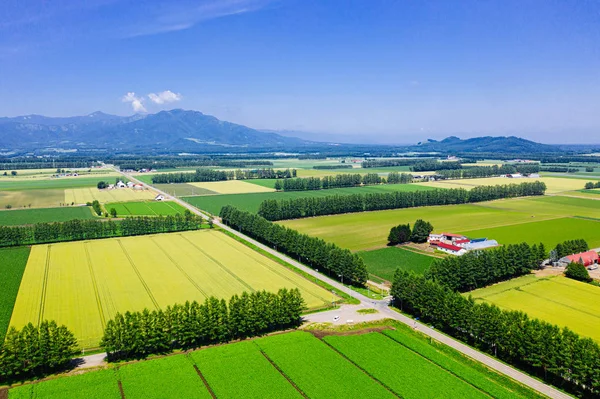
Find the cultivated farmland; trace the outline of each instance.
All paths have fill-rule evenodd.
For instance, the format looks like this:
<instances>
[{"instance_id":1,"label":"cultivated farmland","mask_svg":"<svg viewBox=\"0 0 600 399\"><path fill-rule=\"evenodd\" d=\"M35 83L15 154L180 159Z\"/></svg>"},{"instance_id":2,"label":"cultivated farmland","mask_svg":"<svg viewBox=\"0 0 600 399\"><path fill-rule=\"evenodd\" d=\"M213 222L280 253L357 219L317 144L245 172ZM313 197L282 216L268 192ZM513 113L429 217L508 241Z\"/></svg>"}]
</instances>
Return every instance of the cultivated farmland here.
<instances>
[{"instance_id":1,"label":"cultivated farmland","mask_svg":"<svg viewBox=\"0 0 600 399\"><path fill-rule=\"evenodd\" d=\"M30 247L18 247L16 248L10 248L0 249L0 343L2 342L8 328L11 316L23 274L26 266L30 251Z\"/></svg>"},{"instance_id":2,"label":"cultivated farmland","mask_svg":"<svg viewBox=\"0 0 600 399\"><path fill-rule=\"evenodd\" d=\"M20 209L0 211L0 225L7 226L22 225L38 223L55 222L62 222L77 219L90 219L94 218L89 207L61 207L57 208L29 209Z\"/></svg>"},{"instance_id":3,"label":"cultivated farmland","mask_svg":"<svg viewBox=\"0 0 600 399\"><path fill-rule=\"evenodd\" d=\"M443 188L461 188L470 189L478 186L501 185L519 183L526 181L528 182L539 181L544 182L547 187L546 194L555 194L579 189L583 188L584 182L582 180L559 177L543 177L532 179L512 179L500 177L492 177L488 178L469 179L451 180L442 180L434 182L416 183L418 184L430 187Z\"/></svg>"},{"instance_id":4,"label":"cultivated farmland","mask_svg":"<svg viewBox=\"0 0 600 399\"><path fill-rule=\"evenodd\" d=\"M83 204L97 200L101 203L113 202L136 201L153 199L157 194L151 190L134 190L129 188L115 189L110 190L108 189L100 190L95 187L91 188L66 189L64 194L65 198L64 202L67 203Z\"/></svg>"},{"instance_id":5,"label":"cultivated farmland","mask_svg":"<svg viewBox=\"0 0 600 399\"><path fill-rule=\"evenodd\" d=\"M239 194L254 193L271 192L276 191L271 188L249 183L241 180L226 180L228 181L206 182L199 182L187 183L193 186L215 192L219 194Z\"/></svg>"},{"instance_id":6,"label":"cultivated farmland","mask_svg":"<svg viewBox=\"0 0 600 399\"><path fill-rule=\"evenodd\" d=\"M533 275L528 275L467 293L478 301L483 301L494 304L504 309L523 311L533 318L538 318L557 325L567 327L579 334L600 341L600 288L560 276L539 278Z\"/></svg>"},{"instance_id":7,"label":"cultivated farmland","mask_svg":"<svg viewBox=\"0 0 600 399\"><path fill-rule=\"evenodd\" d=\"M319 190L278 192L224 195L210 196L185 197L184 200L197 207L213 214L218 215L222 207L226 205L232 205L239 209L254 213L258 212L259 207L262 202L268 199L290 199L312 197L321 197L335 195L364 194L369 193L376 193L400 191L407 191L430 190L431 188L421 186L413 184L392 184L388 185L383 185Z\"/></svg>"},{"instance_id":8,"label":"cultivated farmland","mask_svg":"<svg viewBox=\"0 0 600 399\"><path fill-rule=\"evenodd\" d=\"M358 254L364 261L371 276L370 279L392 281L394 274L397 269L412 271L421 274L427 269L436 258L425 255L407 249L396 247L390 247L371 251L361 251Z\"/></svg>"},{"instance_id":9,"label":"cultivated farmland","mask_svg":"<svg viewBox=\"0 0 600 399\"><path fill-rule=\"evenodd\" d=\"M309 308L313 309L330 304L333 299L331 293L216 230L198 231L34 246L25 271L10 324L19 328L29 322L37 323L42 320L49 319L68 326L75 334L83 348L97 347L104 325L117 312L121 312L160 308L190 300L204 301L209 296L227 298L245 291L261 290L276 291L282 288L299 288Z\"/></svg>"},{"instance_id":10,"label":"cultivated farmland","mask_svg":"<svg viewBox=\"0 0 600 399\"><path fill-rule=\"evenodd\" d=\"M305 332L294 332L204 349L190 353L124 365L111 369L22 386L9 390L9 399L34 398L119 398L119 380L122 385L125 399L148 398L210 398L212 391L218 399L261 398L267 399L360 397L395 398L400 392L404 398L438 397L452 397L539 398L535 393L442 345L430 342L423 336L395 322L395 330L347 336L328 336L321 340Z\"/></svg>"},{"instance_id":11,"label":"cultivated farmland","mask_svg":"<svg viewBox=\"0 0 600 399\"><path fill-rule=\"evenodd\" d=\"M185 210L182 206L175 202L168 201L164 202L158 201L141 201L137 202L106 203L104 208L108 211L113 208L117 211L117 217L130 216L147 216L170 215L183 214Z\"/></svg>"}]
</instances>

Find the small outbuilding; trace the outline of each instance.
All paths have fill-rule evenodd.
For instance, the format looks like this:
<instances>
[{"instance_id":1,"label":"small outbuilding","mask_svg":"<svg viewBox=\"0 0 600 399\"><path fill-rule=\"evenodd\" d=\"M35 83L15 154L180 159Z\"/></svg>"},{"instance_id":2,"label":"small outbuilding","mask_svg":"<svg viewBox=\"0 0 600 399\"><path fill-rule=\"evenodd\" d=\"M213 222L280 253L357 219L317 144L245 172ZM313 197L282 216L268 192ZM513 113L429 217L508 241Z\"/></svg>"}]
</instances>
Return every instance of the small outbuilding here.
<instances>
[{"instance_id":1,"label":"small outbuilding","mask_svg":"<svg viewBox=\"0 0 600 399\"><path fill-rule=\"evenodd\" d=\"M467 251L467 250L458 246L450 244L447 244L443 242L438 242L437 247L440 251L448 253L453 255L460 256L464 255Z\"/></svg>"},{"instance_id":2,"label":"small outbuilding","mask_svg":"<svg viewBox=\"0 0 600 399\"><path fill-rule=\"evenodd\" d=\"M164 199L165 199L163 195L160 194L156 196L154 200L157 201L164 201Z\"/></svg>"}]
</instances>

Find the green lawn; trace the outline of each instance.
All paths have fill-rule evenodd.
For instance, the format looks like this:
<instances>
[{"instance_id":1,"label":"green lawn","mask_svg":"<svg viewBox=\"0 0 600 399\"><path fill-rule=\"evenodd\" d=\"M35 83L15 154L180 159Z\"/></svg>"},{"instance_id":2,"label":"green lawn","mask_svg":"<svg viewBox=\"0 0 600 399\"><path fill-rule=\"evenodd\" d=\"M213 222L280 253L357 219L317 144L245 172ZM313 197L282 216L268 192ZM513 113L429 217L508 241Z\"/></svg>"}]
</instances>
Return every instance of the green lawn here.
<instances>
[{"instance_id":1,"label":"green lawn","mask_svg":"<svg viewBox=\"0 0 600 399\"><path fill-rule=\"evenodd\" d=\"M8 328L21 281L28 259L30 251L30 247L24 247L8 248L0 249L0 344L3 340Z\"/></svg>"},{"instance_id":2,"label":"green lawn","mask_svg":"<svg viewBox=\"0 0 600 399\"><path fill-rule=\"evenodd\" d=\"M533 318L537 318L562 327L567 327L581 335L600 341L600 288L592 285L559 276L539 278L533 275L528 275L466 293L465 295L470 295L478 301L494 304L504 309L523 311Z\"/></svg>"},{"instance_id":3,"label":"green lawn","mask_svg":"<svg viewBox=\"0 0 600 399\"><path fill-rule=\"evenodd\" d=\"M4 210L0 211L0 225L7 226L20 225L50 222L62 222L77 219L90 219L94 218L89 207L69 207L32 209L20 209Z\"/></svg>"},{"instance_id":4,"label":"green lawn","mask_svg":"<svg viewBox=\"0 0 600 399\"><path fill-rule=\"evenodd\" d=\"M281 399L290 398L392 398L459 397L463 398L493 397L502 399L517 398L540 398L536 393L441 344L429 341L425 336L400 323L393 323L394 330L386 330L382 333L361 333L345 336L328 335L321 340L307 332L292 332L203 349L194 352L128 364L116 365L112 368L52 379L9 389L8 399L34 398L67 399L119 399L119 381L126 398L210 398L209 387L217 398Z\"/></svg>"},{"instance_id":5,"label":"green lawn","mask_svg":"<svg viewBox=\"0 0 600 399\"><path fill-rule=\"evenodd\" d=\"M500 244L515 244L523 242L527 242L531 244L542 242L548 248L553 248L559 243L573 239L585 239L592 248L596 247L600 247L600 234L597 233L600 229L600 220L590 220L586 219L565 217L557 219L540 221L535 221L512 226L508 226L482 229L456 229L456 233L464 234L470 237L486 237L497 240Z\"/></svg>"},{"instance_id":6,"label":"green lawn","mask_svg":"<svg viewBox=\"0 0 600 399\"><path fill-rule=\"evenodd\" d=\"M233 205L239 209L255 213L258 211L260 205L264 200L271 199L291 199L305 197L320 197L332 195L347 195L352 194L384 192L405 191L417 191L432 188L417 185L407 184L393 184L389 185L384 185L360 187L343 188L322 190L300 191L261 193L237 194L232 194L213 196L184 197L184 200L197 207L213 214L218 215L222 207L226 205ZM248 182L253 182L249 179Z\"/></svg>"},{"instance_id":7,"label":"green lawn","mask_svg":"<svg viewBox=\"0 0 600 399\"><path fill-rule=\"evenodd\" d=\"M421 274L430 267L435 258L430 256L420 254L398 247L389 247L376 250L360 252L358 254L364 261L370 274L388 281L392 281L395 271L399 269L410 271Z\"/></svg>"},{"instance_id":8,"label":"green lawn","mask_svg":"<svg viewBox=\"0 0 600 399\"><path fill-rule=\"evenodd\" d=\"M110 212L113 207L117 212L117 217L128 216L156 216L160 215L162 216L180 214L184 213L185 208L175 202L169 201L164 202L152 201L138 201L132 202L109 203L105 205L105 209Z\"/></svg>"}]
</instances>

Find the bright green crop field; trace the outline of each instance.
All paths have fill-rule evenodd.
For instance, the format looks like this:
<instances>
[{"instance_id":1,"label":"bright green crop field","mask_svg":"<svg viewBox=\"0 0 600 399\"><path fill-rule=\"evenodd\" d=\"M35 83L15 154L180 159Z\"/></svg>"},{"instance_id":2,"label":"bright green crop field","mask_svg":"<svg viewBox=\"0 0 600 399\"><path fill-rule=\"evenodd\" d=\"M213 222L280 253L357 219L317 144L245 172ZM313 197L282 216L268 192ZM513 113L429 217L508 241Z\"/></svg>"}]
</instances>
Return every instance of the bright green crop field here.
<instances>
[{"instance_id":1,"label":"bright green crop field","mask_svg":"<svg viewBox=\"0 0 600 399\"><path fill-rule=\"evenodd\" d=\"M430 342L426 337L399 323L394 323L394 330L386 330L381 333L367 333L344 336L329 335L322 340L306 332L293 332L202 349L194 352L118 366L114 368L25 385L9 390L8 399L37 398L42 399L119 398L119 381L126 399L149 398L211 398L210 390L219 399L256 398L264 399L309 398L396 398L453 397L468 398L493 397L501 399L541 398L533 392L510 379L500 375L461 355L445 345Z\"/></svg>"},{"instance_id":2,"label":"bright green crop field","mask_svg":"<svg viewBox=\"0 0 600 399\"><path fill-rule=\"evenodd\" d=\"M258 212L259 207L262 202L268 199L290 199L312 197L322 197L332 195L341 195L392 192L397 191L418 191L432 188L411 184L392 184L386 185L319 190L263 193L235 194L212 196L207 196L185 197L183 199L193 205L214 215L218 215L222 207L226 205L232 205L239 209L255 213Z\"/></svg>"},{"instance_id":3,"label":"bright green crop field","mask_svg":"<svg viewBox=\"0 0 600 399\"><path fill-rule=\"evenodd\" d=\"M421 274L430 267L435 258L430 256L424 255L398 247L389 247L370 251L361 251L358 254L364 261L371 276L371 279L392 281L394 274L397 269L412 271L416 273Z\"/></svg>"},{"instance_id":4,"label":"bright green crop field","mask_svg":"<svg viewBox=\"0 0 600 399\"><path fill-rule=\"evenodd\" d=\"M16 209L0 211L0 225L8 226L52 222L62 222L77 219L90 219L94 218L89 207L75 207L65 206L67 207L32 209Z\"/></svg>"},{"instance_id":5,"label":"bright green crop field","mask_svg":"<svg viewBox=\"0 0 600 399\"><path fill-rule=\"evenodd\" d=\"M62 189L88 187L95 187L100 180L106 180L113 181L115 177L109 177L100 176L96 177L70 177L58 178L18 180L12 181L0 181L0 191L12 190L16 191L38 189Z\"/></svg>"},{"instance_id":6,"label":"bright green crop field","mask_svg":"<svg viewBox=\"0 0 600 399\"><path fill-rule=\"evenodd\" d=\"M8 328L11 316L17 295L22 278L28 259L30 252L30 247L18 247L14 248L8 248L0 249L0 344L3 340Z\"/></svg>"},{"instance_id":7,"label":"bright green crop field","mask_svg":"<svg viewBox=\"0 0 600 399\"><path fill-rule=\"evenodd\" d=\"M533 275L528 275L480 289L467 293L473 296L476 300L494 304L504 309L523 311L533 318L538 318L553 324L566 327L583 336L592 338L600 342L600 288L560 276L547 277L539 278Z\"/></svg>"},{"instance_id":8,"label":"bright green crop field","mask_svg":"<svg viewBox=\"0 0 600 399\"><path fill-rule=\"evenodd\" d=\"M175 202L168 201L164 202L156 201L139 201L135 202L131 202L109 203L105 204L105 209L110 212L113 207L117 212L117 217L130 216L160 216L183 214L185 210L185 208Z\"/></svg>"}]
</instances>

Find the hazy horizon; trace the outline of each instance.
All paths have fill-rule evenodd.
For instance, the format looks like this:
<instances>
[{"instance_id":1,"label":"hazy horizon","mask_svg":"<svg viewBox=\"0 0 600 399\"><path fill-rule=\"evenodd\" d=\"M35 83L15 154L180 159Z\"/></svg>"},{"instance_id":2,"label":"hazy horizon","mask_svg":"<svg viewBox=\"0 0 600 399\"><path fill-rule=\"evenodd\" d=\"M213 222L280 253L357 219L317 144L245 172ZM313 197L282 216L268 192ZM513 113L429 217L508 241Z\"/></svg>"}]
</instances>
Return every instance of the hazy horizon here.
<instances>
[{"instance_id":1,"label":"hazy horizon","mask_svg":"<svg viewBox=\"0 0 600 399\"><path fill-rule=\"evenodd\" d=\"M80 4L63 1L41 4L35 0L9 0L0 5L0 113L10 117L31 114L50 116L84 115L97 111L119 115L175 108L191 109L257 129L301 131L382 143L412 143L430 138L514 135L546 144L593 143L600 134L600 54L596 51L600 36L597 20L600 3L572 1L467 1L458 3L435 0L421 2L281 0L146 0L141 4L118 0L94 0Z\"/></svg>"}]
</instances>

